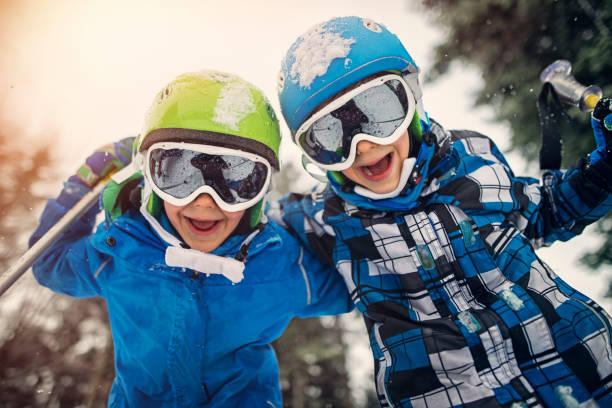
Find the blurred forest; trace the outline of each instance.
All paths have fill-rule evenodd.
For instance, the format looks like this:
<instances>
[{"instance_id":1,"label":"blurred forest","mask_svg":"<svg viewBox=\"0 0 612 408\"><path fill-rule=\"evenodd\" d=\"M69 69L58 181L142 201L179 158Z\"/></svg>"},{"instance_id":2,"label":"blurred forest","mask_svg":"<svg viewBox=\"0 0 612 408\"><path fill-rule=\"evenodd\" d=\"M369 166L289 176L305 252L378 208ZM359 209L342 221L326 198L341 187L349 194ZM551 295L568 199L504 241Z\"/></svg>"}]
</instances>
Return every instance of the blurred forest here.
<instances>
[{"instance_id":1,"label":"blurred forest","mask_svg":"<svg viewBox=\"0 0 612 408\"><path fill-rule=\"evenodd\" d=\"M536 107L537 98L542 86L539 79L540 72L555 60L566 59L572 63L572 73L578 81L585 85L595 84L601 87L605 96L612 97L612 0L543 0L537 1L515 0L421 0L420 8L433 18L435 23L444 30L444 39L435 49L433 70L425 73L426 80L433 81L450 73L454 64L476 67L482 74L483 82L474 100L465 103L494 108L496 120L508 126L511 132L511 148L533 163L537 164L541 140L539 119ZM560 118L559 122L563 143L563 167L567 168L594 149L595 144L590 127L589 116L575 107L567 106L566 111L570 121ZM612 265L612 214L596 224L595 229L604 239L601 246L582 256L581 261L590 268ZM612 282L610 282L607 296L612 296Z\"/></svg>"},{"instance_id":2,"label":"blurred forest","mask_svg":"<svg viewBox=\"0 0 612 408\"><path fill-rule=\"evenodd\" d=\"M0 300L0 362L0 407L15 407L106 406L107 387L113 377L112 345L104 303L100 299L78 300L54 294L47 289L39 286L28 271ZM57 159L51 157L50 146L24 143L23 130L12 125L6 120L0 120L0 171L3 176L0 180L0 269L3 273L26 250L28 237L35 227L44 202L49 193L47 184L56 182L59 176L52 171ZM52 140L54 134L48 134L36 140Z\"/></svg>"}]
</instances>

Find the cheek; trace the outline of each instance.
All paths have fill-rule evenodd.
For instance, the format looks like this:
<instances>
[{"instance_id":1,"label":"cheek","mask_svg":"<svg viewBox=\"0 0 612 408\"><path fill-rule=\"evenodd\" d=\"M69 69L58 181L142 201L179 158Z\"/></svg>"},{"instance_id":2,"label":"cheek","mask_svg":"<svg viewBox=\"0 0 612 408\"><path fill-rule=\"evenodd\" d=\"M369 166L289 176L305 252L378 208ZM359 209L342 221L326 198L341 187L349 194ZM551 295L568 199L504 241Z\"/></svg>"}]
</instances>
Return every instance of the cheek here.
<instances>
[{"instance_id":1,"label":"cheek","mask_svg":"<svg viewBox=\"0 0 612 408\"><path fill-rule=\"evenodd\" d=\"M242 218L245 212L245 210L241 210L243 211L233 212L227 212L223 211L228 223L231 227L236 227Z\"/></svg>"},{"instance_id":2,"label":"cheek","mask_svg":"<svg viewBox=\"0 0 612 408\"><path fill-rule=\"evenodd\" d=\"M396 149L402 161L408 158L409 153L410 149L410 138L408 134L408 132L407 132L395 143L394 144Z\"/></svg>"},{"instance_id":3,"label":"cheek","mask_svg":"<svg viewBox=\"0 0 612 408\"><path fill-rule=\"evenodd\" d=\"M164 208L167 216L172 225L173 225L176 229L179 221L179 213L182 209L184 207L176 206L175 206L164 201Z\"/></svg>"},{"instance_id":4,"label":"cheek","mask_svg":"<svg viewBox=\"0 0 612 408\"><path fill-rule=\"evenodd\" d=\"M356 171L352 168L352 167L345 170L340 171L343 175L351 180L356 182L358 179Z\"/></svg>"},{"instance_id":5,"label":"cheek","mask_svg":"<svg viewBox=\"0 0 612 408\"><path fill-rule=\"evenodd\" d=\"M241 210L243 211L233 212L226 212L224 211L225 216L229 219L232 220L240 220L244 214L246 210Z\"/></svg>"}]
</instances>

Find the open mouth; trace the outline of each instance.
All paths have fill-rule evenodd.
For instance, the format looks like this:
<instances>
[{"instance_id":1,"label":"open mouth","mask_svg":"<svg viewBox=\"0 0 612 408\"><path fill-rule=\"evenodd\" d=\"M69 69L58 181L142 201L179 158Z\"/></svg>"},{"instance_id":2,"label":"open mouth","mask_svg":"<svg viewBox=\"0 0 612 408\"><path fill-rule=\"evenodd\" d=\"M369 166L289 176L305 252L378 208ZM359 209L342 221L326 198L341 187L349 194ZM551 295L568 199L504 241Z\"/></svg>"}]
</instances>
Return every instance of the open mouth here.
<instances>
[{"instance_id":1,"label":"open mouth","mask_svg":"<svg viewBox=\"0 0 612 408\"><path fill-rule=\"evenodd\" d=\"M389 153L377 161L360 167L360 169L365 176L370 179L379 179L385 177L391 168L392 159L392 153Z\"/></svg>"},{"instance_id":2,"label":"open mouth","mask_svg":"<svg viewBox=\"0 0 612 408\"><path fill-rule=\"evenodd\" d=\"M219 225L220 221L218 220L198 220L191 218L185 217L189 225L195 232L200 233L209 233L213 231Z\"/></svg>"}]
</instances>

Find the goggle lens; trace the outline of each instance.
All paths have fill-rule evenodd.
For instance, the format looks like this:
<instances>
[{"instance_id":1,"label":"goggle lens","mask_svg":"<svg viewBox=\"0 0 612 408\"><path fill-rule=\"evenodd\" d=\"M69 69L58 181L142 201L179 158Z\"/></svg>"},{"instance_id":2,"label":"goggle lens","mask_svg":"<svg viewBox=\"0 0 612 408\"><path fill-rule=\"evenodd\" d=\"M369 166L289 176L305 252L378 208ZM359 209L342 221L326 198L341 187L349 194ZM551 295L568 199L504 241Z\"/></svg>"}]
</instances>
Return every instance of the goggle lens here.
<instances>
[{"instance_id":1,"label":"goggle lens","mask_svg":"<svg viewBox=\"0 0 612 408\"><path fill-rule=\"evenodd\" d=\"M408 96L406 87L400 79L389 79L379 85L367 87L369 83L363 84L367 88L355 95L341 106L319 117L304 132L297 134L297 141L307 156L317 164L332 165L348 161L354 135L364 134L377 138L384 139L392 136L407 120L408 114L412 111L411 106L412 99Z\"/></svg>"}]
</instances>

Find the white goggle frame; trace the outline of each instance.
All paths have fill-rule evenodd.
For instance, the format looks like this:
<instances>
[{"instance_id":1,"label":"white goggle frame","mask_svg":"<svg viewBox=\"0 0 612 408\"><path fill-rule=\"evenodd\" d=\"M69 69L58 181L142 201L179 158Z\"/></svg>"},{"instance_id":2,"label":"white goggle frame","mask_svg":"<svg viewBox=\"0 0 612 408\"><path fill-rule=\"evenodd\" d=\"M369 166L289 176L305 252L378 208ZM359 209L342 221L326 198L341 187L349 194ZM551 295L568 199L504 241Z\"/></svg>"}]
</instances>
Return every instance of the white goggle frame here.
<instances>
[{"instance_id":1,"label":"white goggle frame","mask_svg":"<svg viewBox=\"0 0 612 408\"><path fill-rule=\"evenodd\" d=\"M382 145L387 145L396 141L407 129L414 115L416 107L416 103L414 95L411 89L401 75L393 74L387 74L362 84L337 98L315 113L302 124L295 133L293 137L294 142L302 151L307 160L313 163L324 170L337 171L345 170L353 165L356 154L356 146L360 141L365 140ZM311 158L302 147L299 142L299 136L304 133L319 119L339 108L349 101L355 96L367 89L381 85L389 80L399 80L406 92L408 105L406 116L402 122L391 135L384 137L378 137L363 133L359 133L353 136L349 154L346 160L342 162L333 164L326 164L320 163Z\"/></svg>"},{"instance_id":2,"label":"white goggle frame","mask_svg":"<svg viewBox=\"0 0 612 408\"><path fill-rule=\"evenodd\" d=\"M163 200L175 206L184 206L192 202L201 194L206 193L210 195L218 206L223 210L229 212L237 212L250 208L264 197L269 187L271 178L272 169L267 160L260 156L249 152L221 147L208 145L176 142L162 142L151 145L146 152L140 153L141 158L138 164L147 182L155 193ZM177 198L163 191L154 183L150 173L149 162L151 152L156 149L161 149L168 150L172 149L189 150L214 155L229 155L242 157L257 163L263 163L267 169L266 179L262 188L254 198L244 202L232 204L224 202L217 192L211 186L203 185L184 198Z\"/></svg>"}]
</instances>

